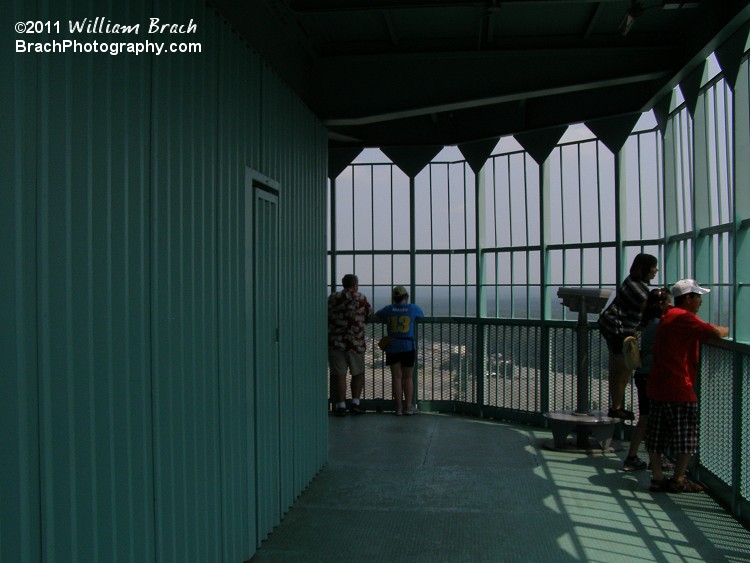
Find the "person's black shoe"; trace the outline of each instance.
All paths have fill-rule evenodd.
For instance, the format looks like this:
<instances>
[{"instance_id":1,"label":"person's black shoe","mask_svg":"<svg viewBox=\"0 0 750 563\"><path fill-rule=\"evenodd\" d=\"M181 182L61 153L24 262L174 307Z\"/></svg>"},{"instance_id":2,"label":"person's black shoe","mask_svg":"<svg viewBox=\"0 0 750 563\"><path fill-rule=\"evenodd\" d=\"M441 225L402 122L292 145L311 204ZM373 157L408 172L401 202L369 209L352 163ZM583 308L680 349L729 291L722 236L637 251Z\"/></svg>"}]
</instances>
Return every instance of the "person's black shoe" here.
<instances>
[{"instance_id":1,"label":"person's black shoe","mask_svg":"<svg viewBox=\"0 0 750 563\"><path fill-rule=\"evenodd\" d=\"M344 407L337 407L334 411L334 415L340 417L346 416L347 414L347 409Z\"/></svg>"},{"instance_id":2,"label":"person's black shoe","mask_svg":"<svg viewBox=\"0 0 750 563\"><path fill-rule=\"evenodd\" d=\"M359 415L364 414L366 413L365 409L360 405L362 404L351 404L349 408L349 412Z\"/></svg>"},{"instance_id":3,"label":"person's black shoe","mask_svg":"<svg viewBox=\"0 0 750 563\"><path fill-rule=\"evenodd\" d=\"M623 464L623 470L627 472L646 469L647 463L636 456L631 457L626 457Z\"/></svg>"}]
</instances>

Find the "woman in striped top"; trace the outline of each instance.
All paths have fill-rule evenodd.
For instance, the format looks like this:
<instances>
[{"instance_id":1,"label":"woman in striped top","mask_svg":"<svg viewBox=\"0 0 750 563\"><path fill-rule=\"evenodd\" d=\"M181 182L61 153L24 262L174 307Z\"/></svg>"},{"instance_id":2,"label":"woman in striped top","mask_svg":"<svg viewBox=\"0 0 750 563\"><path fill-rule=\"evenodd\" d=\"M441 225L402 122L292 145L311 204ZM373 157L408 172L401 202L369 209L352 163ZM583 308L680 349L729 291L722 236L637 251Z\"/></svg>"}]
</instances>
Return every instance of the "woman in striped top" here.
<instances>
[{"instance_id":1,"label":"woman in striped top","mask_svg":"<svg viewBox=\"0 0 750 563\"><path fill-rule=\"evenodd\" d=\"M609 383L611 402L612 403L607 416L629 420L634 420L634 413L623 408L626 387L631 378L631 373L625 364L623 352L623 341L628 336L634 336L641 321L641 316L646 305L649 293L648 284L656 275L658 262L654 255L639 253L634 259L628 276L617 290L614 300L601 314L598 322L601 332L607 343L609 354Z\"/></svg>"}]
</instances>

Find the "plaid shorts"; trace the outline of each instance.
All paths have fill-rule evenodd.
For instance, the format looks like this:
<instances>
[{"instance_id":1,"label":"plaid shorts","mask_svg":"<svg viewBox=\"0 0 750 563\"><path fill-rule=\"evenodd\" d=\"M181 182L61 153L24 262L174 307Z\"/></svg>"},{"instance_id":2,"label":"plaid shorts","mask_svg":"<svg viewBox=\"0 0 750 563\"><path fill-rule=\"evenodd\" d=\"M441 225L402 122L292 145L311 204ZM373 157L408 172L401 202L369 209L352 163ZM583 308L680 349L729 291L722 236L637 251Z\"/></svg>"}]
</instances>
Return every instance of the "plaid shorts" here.
<instances>
[{"instance_id":1,"label":"plaid shorts","mask_svg":"<svg viewBox=\"0 0 750 563\"><path fill-rule=\"evenodd\" d=\"M697 402L673 402L651 401L645 443L647 451L651 453L694 454L698 452L699 434L699 414Z\"/></svg>"}]
</instances>

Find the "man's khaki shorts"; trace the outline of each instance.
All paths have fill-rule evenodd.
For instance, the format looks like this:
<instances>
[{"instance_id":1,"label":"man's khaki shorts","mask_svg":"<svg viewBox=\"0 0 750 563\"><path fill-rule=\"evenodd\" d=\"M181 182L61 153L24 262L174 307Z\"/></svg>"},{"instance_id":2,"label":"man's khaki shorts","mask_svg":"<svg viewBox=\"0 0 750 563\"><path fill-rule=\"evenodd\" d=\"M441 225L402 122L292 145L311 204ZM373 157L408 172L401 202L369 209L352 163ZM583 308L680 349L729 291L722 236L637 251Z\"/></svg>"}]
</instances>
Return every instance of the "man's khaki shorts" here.
<instances>
[{"instance_id":1,"label":"man's khaki shorts","mask_svg":"<svg viewBox=\"0 0 750 563\"><path fill-rule=\"evenodd\" d=\"M338 376L345 376L348 370L353 375L357 375L364 374L365 368L365 356L364 352L345 351L337 349L329 348L329 352L328 356L330 369L333 375Z\"/></svg>"}]
</instances>

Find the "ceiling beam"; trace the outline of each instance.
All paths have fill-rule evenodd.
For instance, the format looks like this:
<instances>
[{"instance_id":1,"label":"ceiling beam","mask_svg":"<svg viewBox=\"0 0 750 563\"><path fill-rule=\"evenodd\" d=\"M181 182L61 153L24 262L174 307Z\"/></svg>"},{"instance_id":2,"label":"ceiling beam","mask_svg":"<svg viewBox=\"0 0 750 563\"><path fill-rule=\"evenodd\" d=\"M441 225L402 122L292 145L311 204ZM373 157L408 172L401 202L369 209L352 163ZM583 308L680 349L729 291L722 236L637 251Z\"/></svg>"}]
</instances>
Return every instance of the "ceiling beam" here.
<instances>
[{"instance_id":1,"label":"ceiling beam","mask_svg":"<svg viewBox=\"0 0 750 563\"><path fill-rule=\"evenodd\" d=\"M487 1L461 0L444 1L436 0L363 0L359 1L343 0L319 0L315 2L309 2L305 0L293 0L288 3L289 9L296 13L303 14L309 14L366 11L417 9L468 8L487 8ZM550 5L579 4L621 3L623 0L502 0L501 5L516 5L545 4ZM656 0L655 4L660 5L660 1Z\"/></svg>"},{"instance_id":2,"label":"ceiling beam","mask_svg":"<svg viewBox=\"0 0 750 563\"><path fill-rule=\"evenodd\" d=\"M664 71L650 73L619 77L617 78L564 85L533 90L522 91L484 98L429 106L422 106L411 109L370 115L353 118L323 119L324 125L332 127L364 125L438 113L456 111L517 101L578 92L581 91L669 79L669 74Z\"/></svg>"},{"instance_id":3,"label":"ceiling beam","mask_svg":"<svg viewBox=\"0 0 750 563\"><path fill-rule=\"evenodd\" d=\"M387 11L383 11L382 15L391 40L392 46L397 46L399 43L399 39L391 18Z\"/></svg>"},{"instance_id":4,"label":"ceiling beam","mask_svg":"<svg viewBox=\"0 0 750 563\"><path fill-rule=\"evenodd\" d=\"M592 34L598 19L602 12L603 5L600 1L594 8L586 29L583 35L583 39L588 39Z\"/></svg>"}]
</instances>

